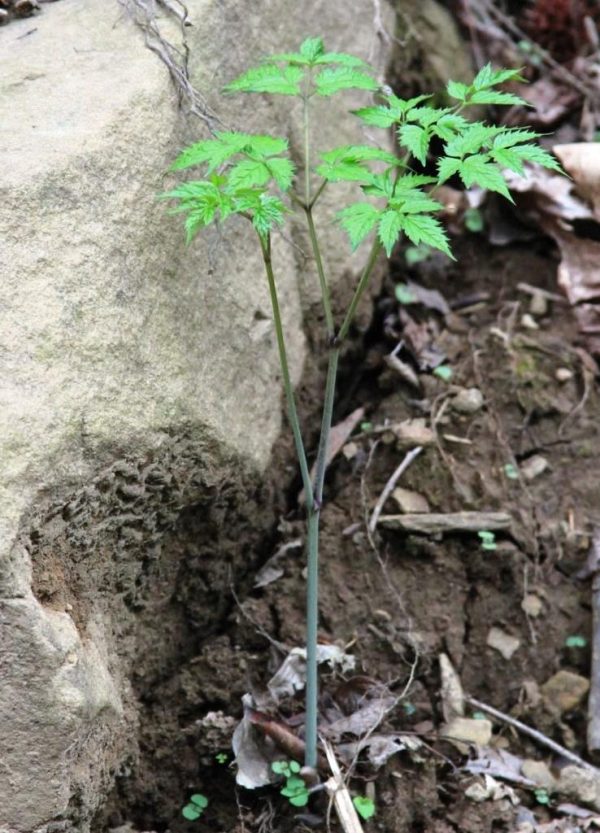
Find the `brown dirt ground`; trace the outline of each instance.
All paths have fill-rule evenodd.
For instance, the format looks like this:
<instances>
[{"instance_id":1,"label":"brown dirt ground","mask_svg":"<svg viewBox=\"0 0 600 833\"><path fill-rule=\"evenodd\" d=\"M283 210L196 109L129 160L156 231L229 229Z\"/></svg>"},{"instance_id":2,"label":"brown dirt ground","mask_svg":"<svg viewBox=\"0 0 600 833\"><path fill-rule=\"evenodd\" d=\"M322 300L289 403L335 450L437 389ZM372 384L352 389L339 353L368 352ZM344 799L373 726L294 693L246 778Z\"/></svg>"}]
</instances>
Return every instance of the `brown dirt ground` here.
<instances>
[{"instance_id":1,"label":"brown dirt ground","mask_svg":"<svg viewBox=\"0 0 600 833\"><path fill-rule=\"evenodd\" d=\"M428 749L412 757L405 752L393 756L378 774L360 765L353 785L358 792L373 788L378 813L365 829L402 833L413 831L485 833L515 830L517 809L505 801L471 802L463 794L471 779L458 769L465 758L436 735L442 721L438 654L446 651L459 673L466 692L522 719L585 756L585 705L558 719L526 699L525 692L563 668L589 675L589 648L565 648L569 635L590 636L590 586L574 578L588 551L590 527L599 520L600 399L576 349L577 333L568 306L552 303L538 330L524 330L519 323L529 299L516 289L522 279L556 292L556 258L548 241L502 250L489 248L480 236L468 235L455 243L458 266L434 260L418 267L413 276L425 285L440 288L449 301L473 292L488 291L489 299L445 323L436 313L413 313L439 322L438 344L446 351L454 371L451 384L481 388L485 407L471 416L460 416L446 406L437 425L439 443L427 449L406 472L401 485L427 495L432 511L507 510L516 519L510 534L498 534L496 552L483 551L475 534L450 535L437 539L380 530L372 546L365 533L364 518L404 453L385 437L373 449L374 435L363 432L356 441L359 451L350 461L340 455L330 471L322 522L321 632L325 638L350 647L362 673L387 684L394 694L403 691L416 659L414 678L406 695L385 724L388 731L424 731ZM264 589L252 590L253 573L235 581L239 606L229 592L219 603L219 620L209 633L198 631L195 654L179 666L140 679L142 755L132 771L120 773L110 806L97 821L96 832L131 822L134 830L231 832L308 830L312 818L299 816L274 789L252 792L235 788L234 771L214 759L227 746L232 720L224 720L224 730L207 733L196 722L211 710L239 719L241 694L261 685L282 659L260 631L290 647L303 644L303 557L293 549L285 556L283 576ZM392 285L407 273L399 253L377 304L373 323L343 367L337 421L362 403L373 426L426 414L425 398L438 416L451 388L432 374L421 374L423 390L419 394L380 362L395 344L383 333L397 312ZM288 512L264 549L263 562L282 543L302 535L302 523L294 509L298 483L288 466ZM547 752L496 723L494 737L516 754L550 762ZM507 479L503 466L524 461L539 453L549 462L548 470L529 483ZM509 661L485 643L492 625L518 638L521 645ZM204 818L192 824L181 818L181 809L192 792L203 792L211 801ZM192 512L180 530L179 546L189 552L196 531ZM526 592L542 600L540 617L529 618L520 606ZM308 384L301 397L308 420L314 423L317 399ZM550 817L528 792L520 790L521 801L542 821ZM322 689L324 705L341 680L325 674ZM559 366L573 370L573 379L559 384L554 375ZM291 459L288 440L283 441L278 460ZM447 441L443 434L467 438L470 445ZM206 612L198 586L197 610ZM324 806L316 801L313 812L323 815ZM288 710L302 711L300 700Z\"/></svg>"}]
</instances>

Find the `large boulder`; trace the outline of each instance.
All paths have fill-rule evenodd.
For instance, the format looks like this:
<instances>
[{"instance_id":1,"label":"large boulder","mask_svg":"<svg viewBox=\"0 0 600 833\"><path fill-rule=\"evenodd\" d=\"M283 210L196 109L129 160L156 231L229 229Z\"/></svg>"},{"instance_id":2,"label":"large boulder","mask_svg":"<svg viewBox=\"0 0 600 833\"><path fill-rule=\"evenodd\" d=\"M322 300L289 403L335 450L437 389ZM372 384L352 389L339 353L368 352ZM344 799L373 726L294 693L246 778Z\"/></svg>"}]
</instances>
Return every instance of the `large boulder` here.
<instances>
[{"instance_id":1,"label":"large boulder","mask_svg":"<svg viewBox=\"0 0 600 833\"><path fill-rule=\"evenodd\" d=\"M206 135L206 120L184 114L165 63L146 44L138 23L157 25L168 43L189 49L190 78L203 97L195 100L201 115L233 127L288 136L294 153L300 145L300 112L289 99L220 98L219 88L263 54L288 49L318 30L331 48L381 60L371 0L264 4L187 0L190 26L183 26L159 4L139 2L137 22L117 0L66 0L47 6L37 18L14 22L0 32L3 68L0 84L0 200L0 705L0 832L87 830L116 770L135 759L138 687L187 650L190 610L197 629L209 627L229 578L215 566L250 558L269 523L258 486L282 422L277 354L262 263L251 232L240 218L185 249L180 218L168 216L156 197L169 183L166 167L186 141ZM299 381L306 355L305 317L318 298L302 231L275 240L275 257L293 380ZM323 147L357 139L343 115L349 101L323 101L313 123L315 136ZM189 573L182 579L176 542L178 523L193 507L197 547L189 557L202 588L190 587ZM338 231L327 225L323 234L333 281L356 268ZM228 515L243 518L243 542L224 532ZM149 30L146 38L166 56L169 49ZM162 11L153 23L144 10ZM168 607L176 589L178 606Z\"/></svg>"}]
</instances>

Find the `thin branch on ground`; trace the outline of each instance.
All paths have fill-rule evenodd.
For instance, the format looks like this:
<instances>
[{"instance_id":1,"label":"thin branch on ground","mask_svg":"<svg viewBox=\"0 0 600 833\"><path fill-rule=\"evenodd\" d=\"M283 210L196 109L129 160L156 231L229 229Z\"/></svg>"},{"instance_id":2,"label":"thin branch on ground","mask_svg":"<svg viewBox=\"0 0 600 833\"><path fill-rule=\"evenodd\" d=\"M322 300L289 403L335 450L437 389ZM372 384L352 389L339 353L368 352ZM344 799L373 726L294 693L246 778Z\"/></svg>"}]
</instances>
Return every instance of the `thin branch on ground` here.
<instances>
[{"instance_id":1,"label":"thin branch on ground","mask_svg":"<svg viewBox=\"0 0 600 833\"><path fill-rule=\"evenodd\" d=\"M417 446L406 454L404 458L387 482L380 496L374 509L368 524L368 528L371 535L375 532L380 515L386 502L392 493L398 481L413 461L423 450L423 446Z\"/></svg>"},{"instance_id":2,"label":"thin branch on ground","mask_svg":"<svg viewBox=\"0 0 600 833\"><path fill-rule=\"evenodd\" d=\"M530 726L474 698L467 696L464 700L476 708L509 725L567 760L571 763L600 775L600 770L571 751L552 740L542 733Z\"/></svg>"}]
</instances>

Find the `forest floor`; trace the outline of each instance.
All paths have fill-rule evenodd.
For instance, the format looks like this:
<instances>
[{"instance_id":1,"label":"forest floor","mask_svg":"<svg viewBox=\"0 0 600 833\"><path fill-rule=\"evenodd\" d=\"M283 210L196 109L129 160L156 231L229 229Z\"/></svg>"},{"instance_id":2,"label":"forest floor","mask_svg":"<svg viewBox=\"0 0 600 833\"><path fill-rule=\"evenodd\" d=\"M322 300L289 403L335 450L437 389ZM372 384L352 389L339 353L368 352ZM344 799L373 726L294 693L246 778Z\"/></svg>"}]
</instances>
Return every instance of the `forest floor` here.
<instances>
[{"instance_id":1,"label":"forest floor","mask_svg":"<svg viewBox=\"0 0 600 833\"><path fill-rule=\"evenodd\" d=\"M481 234L466 233L455 241L458 266L443 257L431 256L409 268L401 251L392 261L361 356L346 364L336 420L365 409L330 470L322 518L321 641L336 645L356 660L353 671L327 670L321 678L322 731L347 743L371 730L378 741L396 742L383 766L369 763L367 747L353 769L352 792L372 797L377 813L365 826L370 830L486 833L496 831L577 829L555 821L566 803L595 816L558 790L559 771L568 762L496 718L488 723L482 709L464 702L467 725L448 728L457 705L448 691L446 656L455 670L465 694L518 719L577 754L586 756L586 700L591 638L591 584L577 576L585 563L600 502L600 403L586 353L579 348L576 323L567 304L519 289L522 282L556 294L556 253L547 238L502 249L491 247ZM324 829L328 802L323 792L312 801L310 813L290 805L275 786L252 791L236 787L230 735L242 713L241 696L250 690L257 700L288 651L304 643L303 525L297 511L279 522L276 570L263 576L265 587L240 589L227 617L168 691L157 692L146 723L148 759L129 807L137 827L124 827L121 813L107 816L117 830L207 830L231 833ZM384 519L370 535L366 523L389 478L418 438L423 448L397 484L407 492L385 502L384 515L397 515L407 501L427 513L507 512L511 522L491 537L457 529L427 534L390 529ZM200 820L186 823L179 807L160 806L174 779L189 792L207 795L210 804ZM452 310L444 314L419 303L399 306L408 279L419 282L407 288L432 304L423 288L437 289ZM302 694L280 701L277 720L295 730L302 719ZM165 704L190 716L178 739L158 727ZM450 380L418 369L418 358L428 352L453 370ZM386 358L403 337L405 345L395 356L412 369L413 383ZM493 784L465 768L475 760L494 777ZM517 755L510 774L495 753ZM353 729L348 722L328 727L355 714L363 715ZM531 780L525 785L519 767L524 761ZM443 733L467 738L459 747ZM373 722L373 705L382 707Z\"/></svg>"}]
</instances>

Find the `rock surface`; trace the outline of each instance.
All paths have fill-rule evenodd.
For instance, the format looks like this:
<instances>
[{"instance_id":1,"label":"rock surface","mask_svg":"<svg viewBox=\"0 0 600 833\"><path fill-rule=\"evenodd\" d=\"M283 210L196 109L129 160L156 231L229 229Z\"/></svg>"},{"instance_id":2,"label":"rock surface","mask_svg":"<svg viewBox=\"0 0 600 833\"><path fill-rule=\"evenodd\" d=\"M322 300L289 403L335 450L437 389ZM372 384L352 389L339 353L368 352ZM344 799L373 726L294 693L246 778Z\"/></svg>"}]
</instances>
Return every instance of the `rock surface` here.
<instances>
[{"instance_id":1,"label":"rock surface","mask_svg":"<svg viewBox=\"0 0 600 833\"><path fill-rule=\"evenodd\" d=\"M10 775L0 781L0 831L46 831L55 819L66 819L64 829L85 833L115 771L136 755L137 696L129 679L141 655L145 665L136 672L144 683L178 649L188 627L178 614L151 607L179 588L178 600L202 627L219 597L214 571L201 579L206 564L221 563L234 544L224 531L223 518L242 504L266 465L280 428L279 372L267 292L256 245L241 220L185 249L180 218L169 217L154 196L169 184L165 170L183 144L206 134L201 121L183 117L166 68L144 44L143 36L117 0L63 0L35 21L16 21L0 32L4 68L0 88L1 199L0 402L0 723L3 727L0 756ZM373 59L377 46L371 2L288 4L281 0L265 5L188 0L191 26L186 28L192 79L220 120L228 126L288 136L293 153L300 142L299 111L286 100L268 102L261 97L220 99L219 88L262 54L295 47L317 24L329 47ZM312 270L304 264L302 233L293 228L292 239L277 238L274 251L294 381L299 379L307 351L302 321L316 299ZM342 116L353 98L323 102L314 122L319 145L327 147L355 139ZM182 588L174 530L190 505L200 511L191 560L200 587ZM350 260L340 233L327 226L325 243L334 280L359 265L360 255ZM237 557L246 558L265 524L255 499L243 509L247 531ZM163 11L159 26L173 43L181 41L181 27ZM173 553L164 556L170 535Z\"/></svg>"}]
</instances>

